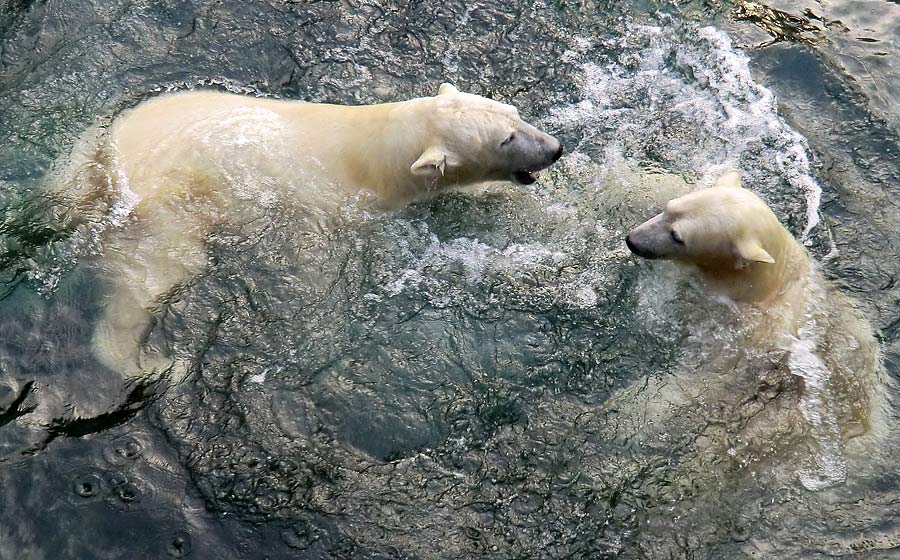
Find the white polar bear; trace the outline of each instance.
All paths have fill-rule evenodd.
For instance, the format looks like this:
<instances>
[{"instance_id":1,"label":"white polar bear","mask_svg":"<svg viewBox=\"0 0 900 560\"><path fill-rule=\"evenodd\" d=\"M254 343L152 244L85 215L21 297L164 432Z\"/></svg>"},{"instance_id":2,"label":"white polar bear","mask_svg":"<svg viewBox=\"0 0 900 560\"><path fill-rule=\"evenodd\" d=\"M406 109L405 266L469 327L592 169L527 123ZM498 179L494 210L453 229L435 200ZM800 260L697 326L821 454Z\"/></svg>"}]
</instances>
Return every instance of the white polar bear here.
<instances>
[{"instance_id":1,"label":"white polar bear","mask_svg":"<svg viewBox=\"0 0 900 560\"><path fill-rule=\"evenodd\" d=\"M713 293L725 297L738 312L736 327L747 332L746 342L760 350L755 375L741 377L733 371L708 372L708 368L731 368L718 350L705 353L713 363L687 365L693 371L675 380L663 380L651 390L658 393L650 416L665 430L671 410L692 407L692 398L717 404L708 410L728 410L744 442L755 439L760 446L752 453L758 456L762 447L773 452L778 446L777 439L796 442L786 435L804 432L814 440L812 466L800 475L807 488L818 488L839 482L847 472L843 462L843 446L852 438L877 431L883 406L881 353L870 326L853 304L829 286L820 275L808 255L762 200L741 186L738 172L733 170L721 176L712 188L700 190L669 201L663 212L632 230L626 238L627 247L636 255L650 259L667 259L693 266ZM780 350L787 358L783 365L762 363ZM697 379L707 375L704 387ZM722 393L710 389L718 384Z\"/></svg>"},{"instance_id":2,"label":"white polar bear","mask_svg":"<svg viewBox=\"0 0 900 560\"><path fill-rule=\"evenodd\" d=\"M712 189L704 189L670 201L663 212L631 231L626 238L626 244L633 253L646 259L665 258L695 265L715 291L735 301L757 303L768 306L779 302L794 303L801 299L809 268L809 260L805 251L782 225L774 214L756 195L740 187L738 171L731 170L719 178Z\"/></svg>"},{"instance_id":3,"label":"white polar bear","mask_svg":"<svg viewBox=\"0 0 900 560\"><path fill-rule=\"evenodd\" d=\"M381 206L398 207L447 189L495 181L535 182L535 174L560 158L563 148L558 140L522 120L514 107L460 91L444 83L436 96L395 103L364 106L344 106L255 98L225 93L196 91L160 96L123 113L113 123L101 144L88 159L88 164L106 171L89 173L132 195L135 203L125 226L111 233L104 247L110 285L108 303L94 334L95 352L105 365L129 377L172 364L158 352L140 351L153 319L150 308L163 296L189 280L206 266L205 241L213 224L239 218L243 208L268 204L267 196L279 191L300 204L333 209L339 200L358 191L372 191Z\"/></svg>"}]
</instances>

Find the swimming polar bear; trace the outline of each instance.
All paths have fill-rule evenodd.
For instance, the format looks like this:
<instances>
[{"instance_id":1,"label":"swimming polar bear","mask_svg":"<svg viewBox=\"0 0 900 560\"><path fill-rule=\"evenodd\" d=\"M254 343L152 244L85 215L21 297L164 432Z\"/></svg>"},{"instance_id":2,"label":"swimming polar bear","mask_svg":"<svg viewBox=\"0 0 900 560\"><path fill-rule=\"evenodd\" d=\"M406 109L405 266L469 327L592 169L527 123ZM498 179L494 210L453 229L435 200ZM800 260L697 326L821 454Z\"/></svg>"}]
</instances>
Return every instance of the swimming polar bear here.
<instances>
[{"instance_id":1,"label":"swimming polar bear","mask_svg":"<svg viewBox=\"0 0 900 560\"><path fill-rule=\"evenodd\" d=\"M437 96L369 106L343 106L256 98L219 92L193 91L161 96L142 103L117 117L93 157L93 165L106 169L104 179L132 197L134 203L124 227L112 232L104 246L109 288L108 301L93 338L95 353L104 365L129 377L169 368L173 363L162 351L141 351L153 323L152 306L206 268L205 242L214 224L231 219L239 223L244 209L269 204L271 192L280 192L300 204L332 211L346 195L364 191L373 192L380 206L395 208L445 190L496 181L535 182L535 173L558 161L563 151L560 141L522 120L515 107L461 91L449 84L441 85Z\"/></svg>"},{"instance_id":2,"label":"swimming polar bear","mask_svg":"<svg viewBox=\"0 0 900 560\"><path fill-rule=\"evenodd\" d=\"M701 341L698 355L709 363L689 363L690 374L649 381L653 403L641 413L662 431L673 425L673 410L703 410L709 425L729 426L734 431L726 436L730 455L760 456L806 448L806 466L797 473L806 488L817 489L838 483L845 477L844 448L850 439L877 431L882 411L882 367L880 350L869 324L851 302L827 285L806 252L759 197L741 187L739 174L734 169L721 176L712 188L700 190L669 201L664 211L634 229L626 236L626 244L633 253L646 259L667 259L693 266L710 291L720 297L735 311L734 331L743 330L744 339L723 334L726 324L708 325L704 336L721 342ZM737 343L753 346L757 352L739 355L720 346Z\"/></svg>"},{"instance_id":3,"label":"swimming polar bear","mask_svg":"<svg viewBox=\"0 0 900 560\"><path fill-rule=\"evenodd\" d=\"M751 302L766 306L781 302L792 304L803 298L803 287L809 268L809 260L805 251L780 223L775 215L756 195L741 187L738 171L731 170L718 179L712 189L705 189L671 200L664 211L631 231L626 238L626 246L637 255L647 259L665 258L695 265L714 291L738 302Z\"/></svg>"}]
</instances>

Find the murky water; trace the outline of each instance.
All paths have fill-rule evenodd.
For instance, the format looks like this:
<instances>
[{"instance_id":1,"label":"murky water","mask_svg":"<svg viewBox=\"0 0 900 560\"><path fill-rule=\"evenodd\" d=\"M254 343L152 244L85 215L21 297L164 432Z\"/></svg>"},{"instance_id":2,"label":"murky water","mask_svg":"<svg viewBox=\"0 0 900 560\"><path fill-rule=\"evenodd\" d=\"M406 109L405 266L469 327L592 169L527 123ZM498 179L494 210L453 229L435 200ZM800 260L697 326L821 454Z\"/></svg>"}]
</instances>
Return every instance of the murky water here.
<instances>
[{"instance_id":1,"label":"murky water","mask_svg":"<svg viewBox=\"0 0 900 560\"><path fill-rule=\"evenodd\" d=\"M121 2L9 1L0 4L0 203L0 242L0 557L7 558L465 558L795 558L900 556L892 385L900 349L900 209L893 191L900 182L897 42L900 8L891 2L529 3ZM94 360L88 342L104 301L103 250L128 223L116 193L78 192L44 178L87 128L162 90L207 87L314 101L369 103L431 94L444 82L517 105L524 117L563 139L568 154L535 185L445 196L398 211L381 213L354 199L312 228L307 208L272 191L272 203L216 230L209 239L210 269L160 303L148 344L168 349L192 363L192 375L180 385L127 383ZM677 189L668 173L703 186L733 166L808 247L840 291L855 300L883 345L885 404L874 438L832 439L827 396L817 393L792 410L747 405L765 383L780 387L762 400L790 399L798 370L811 388L823 375L822 348L799 342L794 354L754 351L729 305L707 298L686 273L666 264L638 262L621 240Z\"/></svg>"}]
</instances>

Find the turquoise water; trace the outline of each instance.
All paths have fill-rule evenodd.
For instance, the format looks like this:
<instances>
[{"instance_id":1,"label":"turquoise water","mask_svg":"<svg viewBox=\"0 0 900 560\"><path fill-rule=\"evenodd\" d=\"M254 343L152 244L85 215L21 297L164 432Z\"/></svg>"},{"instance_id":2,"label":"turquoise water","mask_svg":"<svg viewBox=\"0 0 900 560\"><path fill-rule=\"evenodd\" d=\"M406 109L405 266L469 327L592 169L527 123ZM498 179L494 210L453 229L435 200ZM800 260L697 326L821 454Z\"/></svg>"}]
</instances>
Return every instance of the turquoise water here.
<instances>
[{"instance_id":1,"label":"turquoise water","mask_svg":"<svg viewBox=\"0 0 900 560\"><path fill-rule=\"evenodd\" d=\"M745 350L727 307L710 299L673 267L637 261L623 246L624 233L660 209L640 178L667 171L704 186L733 165L804 243L839 289L856 300L882 342L887 377L897 377L900 214L893 191L900 182L897 75L899 7L889 2L512 3L58 2L0 2L0 204L0 488L0 557L381 558L890 558L900 542L892 505L898 498L892 407L877 447L843 452L844 479L819 492L803 486L804 449L757 455L729 445L761 366L783 359ZM107 240L123 227L114 193L74 193L45 179L86 129L161 91L203 87L313 101L368 103L430 95L447 79L463 89L515 104L525 118L563 139L567 155L535 185L445 196L395 212L374 212L352 200L317 230L298 229L307 209L286 198L251 222L225 225L209 238L210 269L160 303L147 344L168 349L191 362L193 375L178 385L128 383L93 359L88 341L105 299L102 266ZM649 381L675 379L696 383L698 399L676 411L662 430L631 412L655 404Z\"/></svg>"}]
</instances>

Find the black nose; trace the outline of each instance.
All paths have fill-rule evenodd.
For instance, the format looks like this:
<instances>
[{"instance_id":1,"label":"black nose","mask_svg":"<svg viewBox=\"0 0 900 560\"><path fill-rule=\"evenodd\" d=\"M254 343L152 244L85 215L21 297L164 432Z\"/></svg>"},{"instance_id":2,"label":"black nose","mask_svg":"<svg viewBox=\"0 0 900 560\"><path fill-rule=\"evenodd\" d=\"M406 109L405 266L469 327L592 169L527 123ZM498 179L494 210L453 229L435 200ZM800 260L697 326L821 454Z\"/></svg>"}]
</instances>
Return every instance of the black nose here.
<instances>
[{"instance_id":1,"label":"black nose","mask_svg":"<svg viewBox=\"0 0 900 560\"><path fill-rule=\"evenodd\" d=\"M653 260L659 258L659 255L649 250L640 247L634 244L629 234L626 238L625 241L628 248L632 253L642 258Z\"/></svg>"},{"instance_id":2,"label":"black nose","mask_svg":"<svg viewBox=\"0 0 900 560\"><path fill-rule=\"evenodd\" d=\"M560 142L558 151L554 154L553 158L553 162L555 162L559 160L563 154L564 150L563 146Z\"/></svg>"},{"instance_id":3,"label":"black nose","mask_svg":"<svg viewBox=\"0 0 900 560\"><path fill-rule=\"evenodd\" d=\"M639 254L638 250L637 249L634 245L630 237L630 235L627 235L625 241L627 246L630 251L634 254Z\"/></svg>"}]
</instances>

